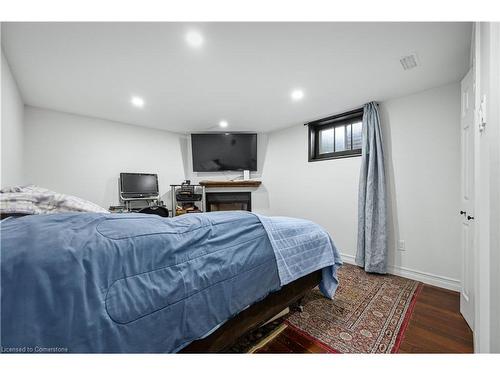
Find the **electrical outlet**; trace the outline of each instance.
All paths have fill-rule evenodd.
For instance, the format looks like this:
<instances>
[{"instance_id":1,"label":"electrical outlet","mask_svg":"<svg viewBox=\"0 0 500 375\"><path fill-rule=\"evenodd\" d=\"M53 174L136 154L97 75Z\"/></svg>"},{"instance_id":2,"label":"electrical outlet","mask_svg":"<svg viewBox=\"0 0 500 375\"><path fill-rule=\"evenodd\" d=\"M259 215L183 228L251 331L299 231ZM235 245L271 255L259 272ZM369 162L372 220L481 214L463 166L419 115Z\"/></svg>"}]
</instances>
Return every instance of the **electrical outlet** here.
<instances>
[{"instance_id":1,"label":"electrical outlet","mask_svg":"<svg viewBox=\"0 0 500 375\"><path fill-rule=\"evenodd\" d=\"M400 251L404 251L406 250L405 245L405 241L403 240L398 240L398 250Z\"/></svg>"}]
</instances>

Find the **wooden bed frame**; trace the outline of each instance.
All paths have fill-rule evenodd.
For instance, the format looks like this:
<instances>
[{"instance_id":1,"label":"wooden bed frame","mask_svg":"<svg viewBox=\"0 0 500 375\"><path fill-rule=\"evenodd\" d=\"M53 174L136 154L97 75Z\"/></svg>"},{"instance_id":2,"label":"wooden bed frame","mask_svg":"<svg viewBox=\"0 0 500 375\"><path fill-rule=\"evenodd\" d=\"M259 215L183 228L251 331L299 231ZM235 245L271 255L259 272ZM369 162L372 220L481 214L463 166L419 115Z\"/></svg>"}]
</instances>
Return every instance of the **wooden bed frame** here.
<instances>
[{"instance_id":1,"label":"wooden bed frame","mask_svg":"<svg viewBox=\"0 0 500 375\"><path fill-rule=\"evenodd\" d=\"M226 322L221 327L205 338L193 342L180 351L180 353L213 353L220 352L234 344L238 338L261 325L291 305L298 302L309 291L319 284L321 277L321 271L318 270L299 279L281 288L280 290L270 294L264 299L252 305Z\"/></svg>"}]
</instances>

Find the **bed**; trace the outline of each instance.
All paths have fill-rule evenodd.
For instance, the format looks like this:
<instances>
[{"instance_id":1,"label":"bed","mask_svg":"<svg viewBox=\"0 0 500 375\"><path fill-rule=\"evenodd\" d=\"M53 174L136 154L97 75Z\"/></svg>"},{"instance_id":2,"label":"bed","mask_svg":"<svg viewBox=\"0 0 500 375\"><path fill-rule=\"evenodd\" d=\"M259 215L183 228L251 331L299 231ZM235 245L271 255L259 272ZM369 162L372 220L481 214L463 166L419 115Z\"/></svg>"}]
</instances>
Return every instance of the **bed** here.
<instances>
[{"instance_id":1,"label":"bed","mask_svg":"<svg viewBox=\"0 0 500 375\"><path fill-rule=\"evenodd\" d=\"M247 212L232 211L185 215L171 219L143 214L65 213L8 218L1 221L1 277L2 285L1 344L4 349L35 348L42 352L103 353L167 353L183 351L219 351L239 334L257 325L275 311L297 299L304 290L318 284L325 297L332 298L338 285L336 272L341 263L340 256L328 234L319 226L307 220L267 217Z\"/></svg>"}]
</instances>

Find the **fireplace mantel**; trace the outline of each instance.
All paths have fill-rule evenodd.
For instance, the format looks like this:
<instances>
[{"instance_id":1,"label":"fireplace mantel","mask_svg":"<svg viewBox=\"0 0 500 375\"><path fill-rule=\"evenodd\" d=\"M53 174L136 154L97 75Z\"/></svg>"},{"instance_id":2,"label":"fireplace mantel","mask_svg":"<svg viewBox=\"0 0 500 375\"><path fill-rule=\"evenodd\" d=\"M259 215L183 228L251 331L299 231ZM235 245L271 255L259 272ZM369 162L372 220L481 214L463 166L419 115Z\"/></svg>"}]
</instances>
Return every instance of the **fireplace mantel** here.
<instances>
[{"instance_id":1,"label":"fireplace mantel","mask_svg":"<svg viewBox=\"0 0 500 375\"><path fill-rule=\"evenodd\" d=\"M217 181L213 180L204 180L199 182L199 184L208 188L219 188L242 187L257 187L261 185L262 181L252 180L237 180L233 181L227 180L221 180Z\"/></svg>"}]
</instances>

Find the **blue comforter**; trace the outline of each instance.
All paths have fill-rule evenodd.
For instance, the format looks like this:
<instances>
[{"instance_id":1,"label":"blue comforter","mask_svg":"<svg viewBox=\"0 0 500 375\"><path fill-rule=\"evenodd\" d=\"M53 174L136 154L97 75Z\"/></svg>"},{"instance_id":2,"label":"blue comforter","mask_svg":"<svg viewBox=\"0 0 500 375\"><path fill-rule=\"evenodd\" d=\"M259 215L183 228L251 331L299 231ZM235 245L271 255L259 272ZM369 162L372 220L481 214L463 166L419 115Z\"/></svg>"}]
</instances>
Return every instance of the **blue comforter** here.
<instances>
[{"instance_id":1,"label":"blue comforter","mask_svg":"<svg viewBox=\"0 0 500 375\"><path fill-rule=\"evenodd\" d=\"M321 291L331 299L337 286L336 270L342 261L326 231L309 221L283 218L266 218L249 212L233 212L186 215L172 219L140 214L66 214L40 215L6 219L1 222L1 345L4 352L176 352L194 340L207 336L234 315L284 285L310 272L323 268Z\"/></svg>"}]
</instances>

